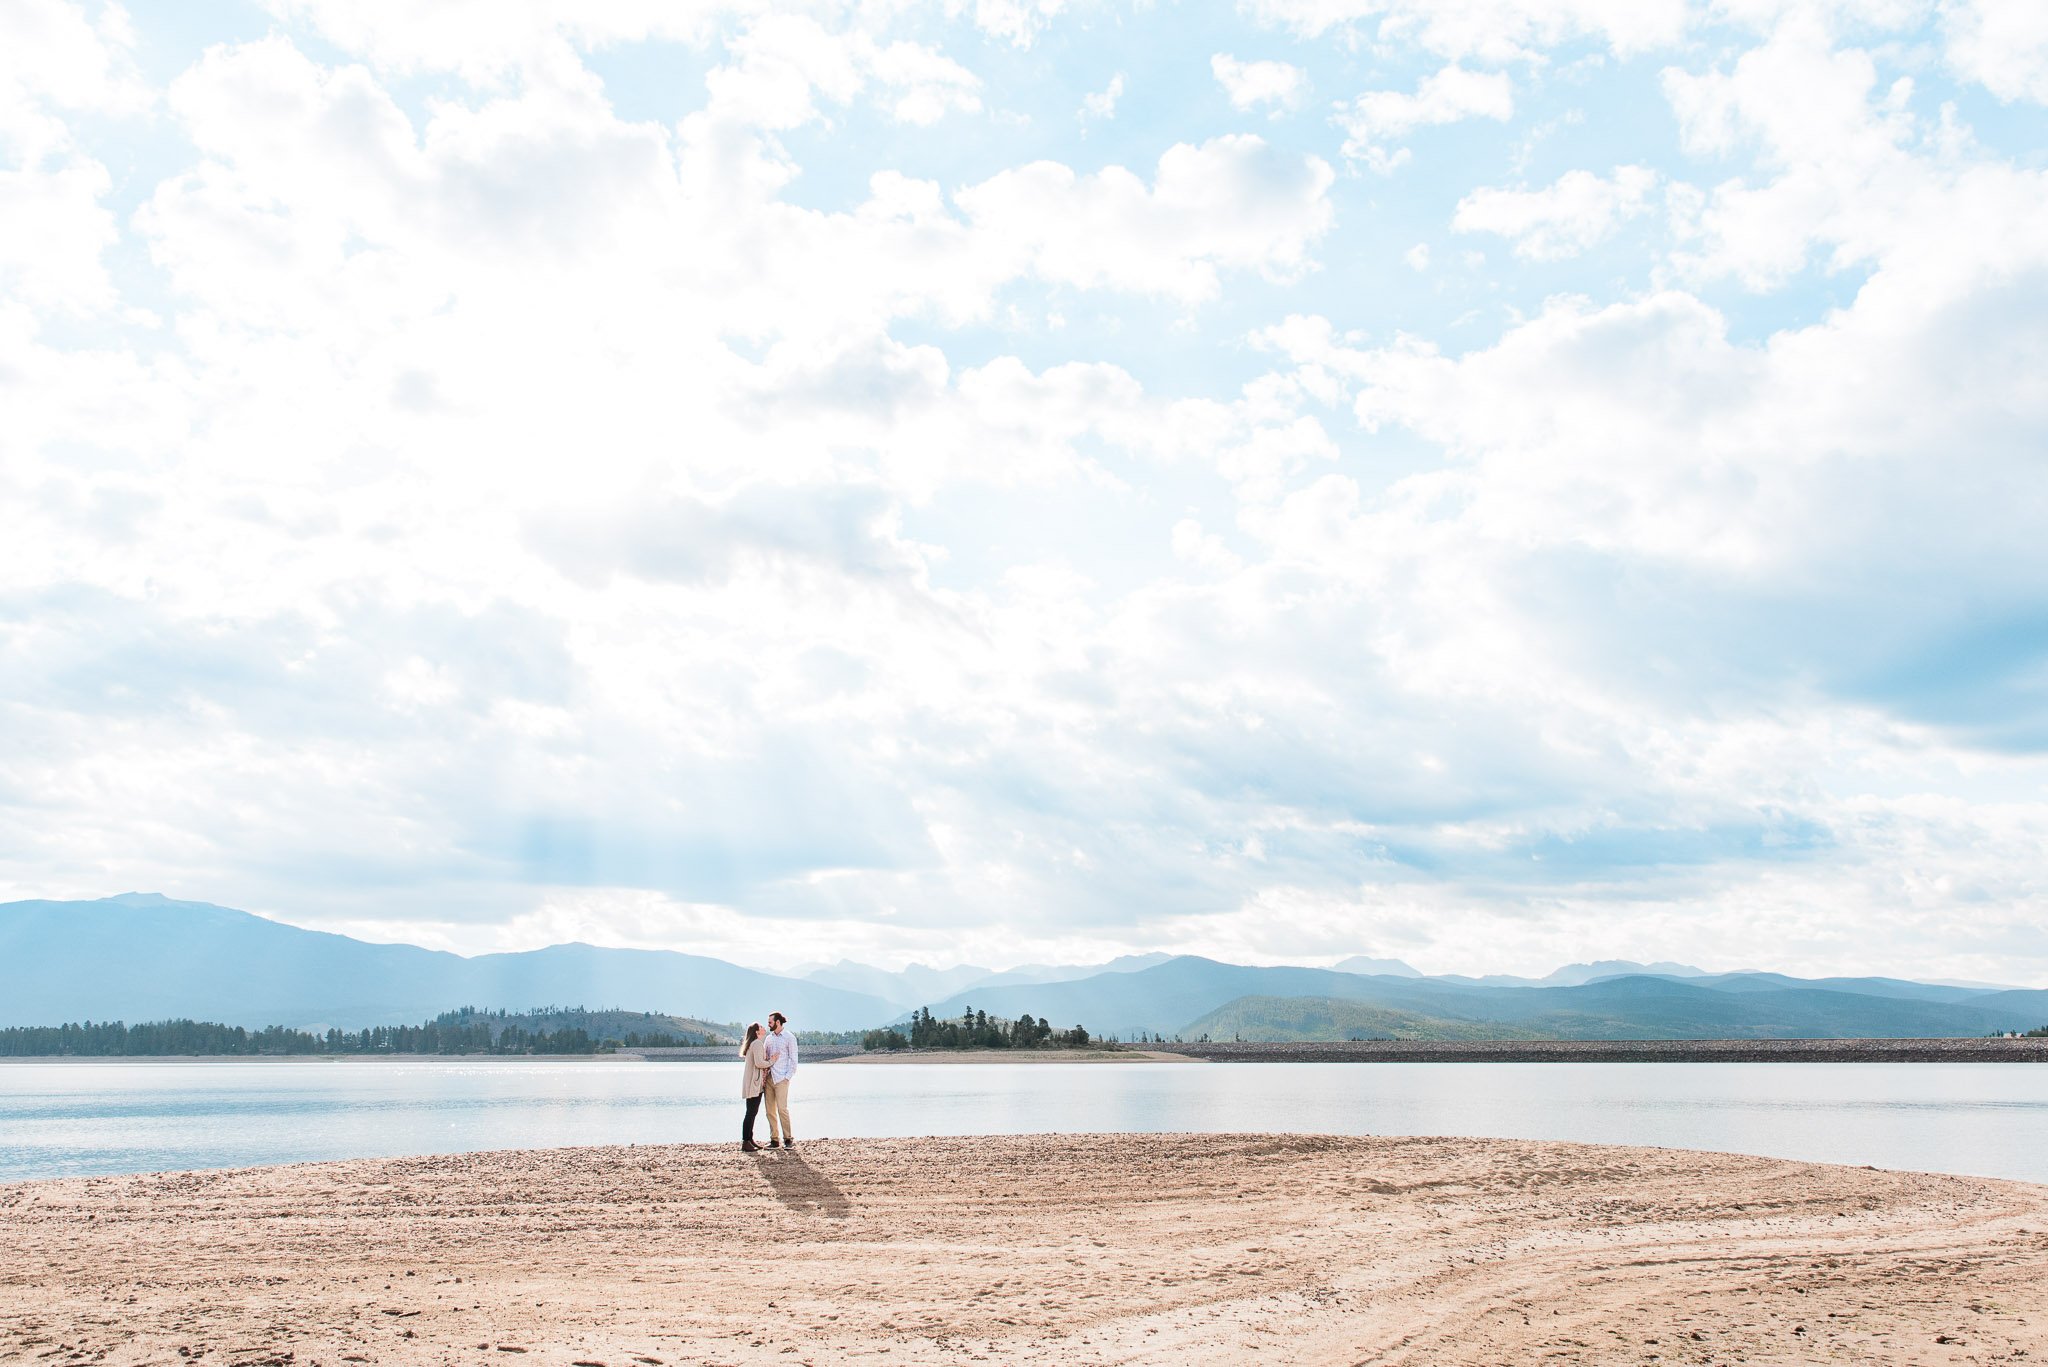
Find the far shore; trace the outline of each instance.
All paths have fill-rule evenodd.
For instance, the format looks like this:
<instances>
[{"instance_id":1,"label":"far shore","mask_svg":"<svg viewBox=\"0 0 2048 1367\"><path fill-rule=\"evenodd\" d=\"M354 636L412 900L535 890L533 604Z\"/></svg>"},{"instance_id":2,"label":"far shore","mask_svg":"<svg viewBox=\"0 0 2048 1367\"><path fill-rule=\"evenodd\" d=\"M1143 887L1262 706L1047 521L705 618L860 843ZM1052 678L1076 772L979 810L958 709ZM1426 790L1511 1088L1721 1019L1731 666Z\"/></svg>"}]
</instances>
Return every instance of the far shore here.
<instances>
[{"instance_id":1,"label":"far shore","mask_svg":"<svg viewBox=\"0 0 2048 1367\"><path fill-rule=\"evenodd\" d=\"M734 1144L509 1151L0 1185L0 1363L421 1367L514 1360L538 1367L997 1363L1044 1367L1219 1363L1473 1367L1536 1362L1605 1367L1822 1363L1933 1365L2035 1360L2048 1353L2048 1186L1696 1152L1502 1140L1249 1134L1063 1135L808 1141L796 1149L743 1155Z\"/></svg>"},{"instance_id":2,"label":"far shore","mask_svg":"<svg viewBox=\"0 0 2048 1367\"><path fill-rule=\"evenodd\" d=\"M1627 1040L1397 1040L1176 1043L1165 1046L1199 1059L1224 1063L1719 1063L2048 1063L2048 1038L1943 1037L1939 1038Z\"/></svg>"},{"instance_id":3,"label":"far shore","mask_svg":"<svg viewBox=\"0 0 2048 1367\"><path fill-rule=\"evenodd\" d=\"M1114 1049L1097 1050L1079 1049L1018 1050L916 1050L880 1051L852 1054L824 1061L829 1063L870 1065L881 1064L911 1065L922 1064L1090 1064L1191 1063L1202 1061L1183 1054L1160 1050Z\"/></svg>"},{"instance_id":4,"label":"far shore","mask_svg":"<svg viewBox=\"0 0 2048 1367\"><path fill-rule=\"evenodd\" d=\"M582 1063L617 1061L640 1062L638 1055L624 1051L608 1054L528 1055L518 1054L191 1054L83 1055L0 1055L0 1066L11 1064L128 1064L229 1063L270 1065L305 1063L336 1064L383 1064L395 1062L459 1062L467 1064L509 1064L543 1062ZM731 1050L726 1050L719 1057L730 1056Z\"/></svg>"},{"instance_id":5,"label":"far shore","mask_svg":"<svg viewBox=\"0 0 2048 1367\"><path fill-rule=\"evenodd\" d=\"M1380 1063L2048 1063L2048 1038L1943 1038L1909 1039L1515 1040L1400 1040L1167 1043L1142 1047L1112 1043L1102 1048L1068 1049L863 1051L847 1044L803 1044L804 1062L908 1065L931 1064L1161 1063ZM233 1062L267 1064L310 1062L334 1063L453 1062L476 1064L639 1062L730 1062L736 1054L732 1045L623 1048L611 1053L523 1055L483 1054L128 1055L28 1055L0 1057L0 1064Z\"/></svg>"}]
</instances>

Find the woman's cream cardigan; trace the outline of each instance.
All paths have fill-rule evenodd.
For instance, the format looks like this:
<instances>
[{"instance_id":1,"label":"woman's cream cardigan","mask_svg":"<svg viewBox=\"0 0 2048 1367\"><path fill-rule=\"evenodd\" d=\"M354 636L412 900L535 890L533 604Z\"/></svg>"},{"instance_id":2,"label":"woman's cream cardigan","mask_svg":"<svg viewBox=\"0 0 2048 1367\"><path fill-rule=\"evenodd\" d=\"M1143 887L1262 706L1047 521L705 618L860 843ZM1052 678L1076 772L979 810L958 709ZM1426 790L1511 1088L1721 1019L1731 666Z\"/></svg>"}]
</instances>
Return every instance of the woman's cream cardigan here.
<instances>
[{"instance_id":1,"label":"woman's cream cardigan","mask_svg":"<svg viewBox=\"0 0 2048 1367\"><path fill-rule=\"evenodd\" d=\"M762 1094L765 1083L765 1069L767 1065L764 1034L756 1038L753 1044L743 1049L740 1056L745 1062L743 1070L742 1099L751 1098Z\"/></svg>"}]
</instances>

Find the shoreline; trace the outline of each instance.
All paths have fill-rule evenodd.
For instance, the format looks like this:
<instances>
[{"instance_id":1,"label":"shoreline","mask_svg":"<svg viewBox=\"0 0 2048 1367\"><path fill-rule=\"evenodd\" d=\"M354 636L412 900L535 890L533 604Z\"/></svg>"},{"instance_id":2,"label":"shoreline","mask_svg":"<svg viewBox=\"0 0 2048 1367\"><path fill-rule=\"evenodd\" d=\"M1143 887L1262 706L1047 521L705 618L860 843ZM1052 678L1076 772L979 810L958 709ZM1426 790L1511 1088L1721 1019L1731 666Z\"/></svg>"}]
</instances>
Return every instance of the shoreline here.
<instances>
[{"instance_id":1,"label":"shoreline","mask_svg":"<svg viewBox=\"0 0 2048 1367\"><path fill-rule=\"evenodd\" d=\"M0 1186L0 1360L89 1361L115 1367L186 1360L242 1364L428 1364L516 1355L537 1363L1012 1363L1353 1362L1452 1367L1540 1360L1587 1364L1845 1361L1936 1365L2037 1355L2048 1346L2048 1186L1685 1151L1499 1140L1237 1134L821 1141L751 1157L728 1145L532 1150L114 1178L75 1178Z\"/></svg>"},{"instance_id":2,"label":"shoreline","mask_svg":"<svg viewBox=\"0 0 2048 1367\"><path fill-rule=\"evenodd\" d=\"M988 1064L994 1065L1199 1063L1203 1060L1162 1047L1149 1049L1085 1050L911 1050L862 1052L822 1061L827 1063L869 1066Z\"/></svg>"},{"instance_id":3,"label":"shoreline","mask_svg":"<svg viewBox=\"0 0 2048 1367\"><path fill-rule=\"evenodd\" d=\"M635 1054L623 1050L608 1054L524 1055L490 1054L391 1054L377 1055L343 1054L320 1055L238 1054L120 1055L0 1055L0 1067L12 1064L146 1064L225 1063L273 1065L288 1064L379 1065L397 1063L529 1064L539 1062L578 1064L642 1060Z\"/></svg>"},{"instance_id":4,"label":"shoreline","mask_svg":"<svg viewBox=\"0 0 2048 1367\"><path fill-rule=\"evenodd\" d=\"M1439 1041L1374 1040L1335 1042L1218 1042L1158 1046L1211 1062L1482 1063L2048 1063L2048 1038L1936 1038L1916 1039L1557 1040Z\"/></svg>"},{"instance_id":5,"label":"shoreline","mask_svg":"<svg viewBox=\"0 0 2048 1367\"><path fill-rule=\"evenodd\" d=\"M805 1062L879 1064L1186 1062L1247 1063L1717 1063L2048 1063L2048 1038L1937 1037L1917 1039L1556 1040L1421 1041L1407 1040L1164 1043L1075 1050L937 1050L866 1051L846 1045L805 1045ZM33 1055L0 1056L0 1064L205 1062L377 1064L395 1062L460 1062L476 1064L635 1062L731 1062L733 1046L625 1047L609 1053L575 1054Z\"/></svg>"}]
</instances>

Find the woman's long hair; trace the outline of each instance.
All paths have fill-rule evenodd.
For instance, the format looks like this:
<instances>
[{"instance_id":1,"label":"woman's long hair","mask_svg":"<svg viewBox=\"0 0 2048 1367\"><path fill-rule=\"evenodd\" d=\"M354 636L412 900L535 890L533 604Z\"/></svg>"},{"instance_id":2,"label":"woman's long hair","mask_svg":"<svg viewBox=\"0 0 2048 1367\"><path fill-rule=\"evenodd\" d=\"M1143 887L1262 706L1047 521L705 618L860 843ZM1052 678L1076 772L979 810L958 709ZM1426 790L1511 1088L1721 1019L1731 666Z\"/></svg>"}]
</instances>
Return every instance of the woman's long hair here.
<instances>
[{"instance_id":1,"label":"woman's long hair","mask_svg":"<svg viewBox=\"0 0 2048 1367\"><path fill-rule=\"evenodd\" d=\"M749 1048L756 1038L762 1033L763 1029L760 1023L756 1022L748 1025L744 1040L739 1049L739 1056L745 1057Z\"/></svg>"}]
</instances>

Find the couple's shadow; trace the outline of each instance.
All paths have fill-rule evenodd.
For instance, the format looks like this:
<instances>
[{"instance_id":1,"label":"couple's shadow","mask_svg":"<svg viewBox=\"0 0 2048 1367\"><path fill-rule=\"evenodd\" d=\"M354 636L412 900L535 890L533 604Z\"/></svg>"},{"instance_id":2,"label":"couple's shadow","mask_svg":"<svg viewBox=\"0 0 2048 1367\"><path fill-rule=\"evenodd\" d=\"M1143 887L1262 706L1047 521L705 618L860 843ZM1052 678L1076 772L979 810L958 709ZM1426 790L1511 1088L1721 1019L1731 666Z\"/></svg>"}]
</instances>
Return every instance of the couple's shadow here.
<instances>
[{"instance_id":1,"label":"couple's shadow","mask_svg":"<svg viewBox=\"0 0 2048 1367\"><path fill-rule=\"evenodd\" d=\"M802 1213L822 1215L831 1219L846 1219L850 1213L850 1203L842 1190L828 1178L811 1166L795 1150L755 1153L756 1164L778 1200L786 1207Z\"/></svg>"}]
</instances>

